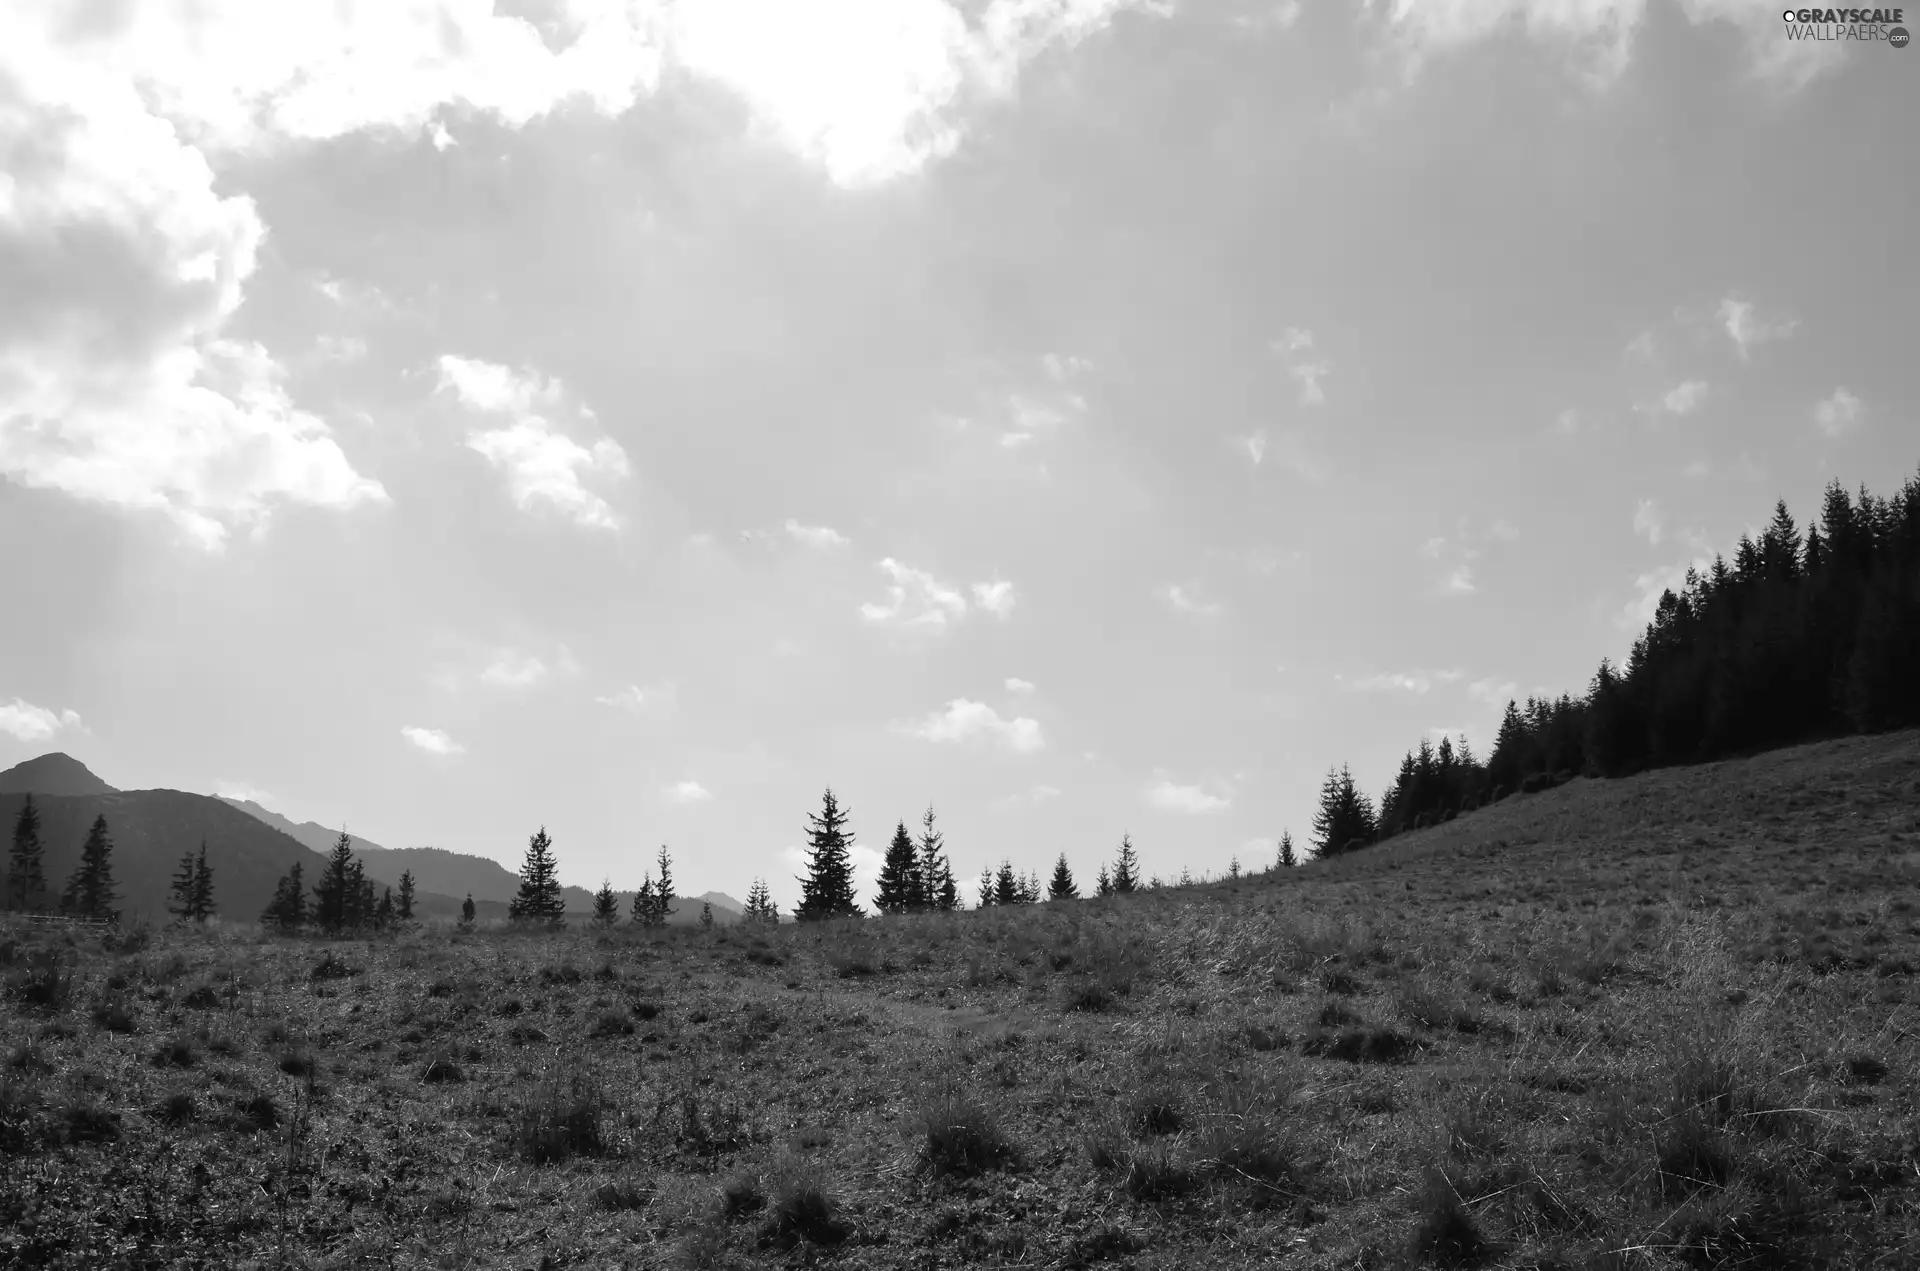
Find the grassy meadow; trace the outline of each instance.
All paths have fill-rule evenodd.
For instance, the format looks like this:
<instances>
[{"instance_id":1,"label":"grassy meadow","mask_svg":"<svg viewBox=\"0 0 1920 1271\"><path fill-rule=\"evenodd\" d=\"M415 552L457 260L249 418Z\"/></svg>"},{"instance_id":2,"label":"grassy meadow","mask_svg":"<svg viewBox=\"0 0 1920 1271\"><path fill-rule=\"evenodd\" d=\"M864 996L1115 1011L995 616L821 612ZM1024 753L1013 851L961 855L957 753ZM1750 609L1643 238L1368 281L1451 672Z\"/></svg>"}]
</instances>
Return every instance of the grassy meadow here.
<instances>
[{"instance_id":1,"label":"grassy meadow","mask_svg":"<svg viewBox=\"0 0 1920 1271\"><path fill-rule=\"evenodd\" d=\"M0 932L0 1265L28 1267L1033 1267L1902 1268L1920 1266L1920 735L1909 731L1604 782L1578 780L1321 864L1108 900L805 926L540 933L425 925L372 939L272 938L249 926L100 933L14 923ZM1145 843L1146 869L1178 872L1174 848Z\"/></svg>"}]
</instances>

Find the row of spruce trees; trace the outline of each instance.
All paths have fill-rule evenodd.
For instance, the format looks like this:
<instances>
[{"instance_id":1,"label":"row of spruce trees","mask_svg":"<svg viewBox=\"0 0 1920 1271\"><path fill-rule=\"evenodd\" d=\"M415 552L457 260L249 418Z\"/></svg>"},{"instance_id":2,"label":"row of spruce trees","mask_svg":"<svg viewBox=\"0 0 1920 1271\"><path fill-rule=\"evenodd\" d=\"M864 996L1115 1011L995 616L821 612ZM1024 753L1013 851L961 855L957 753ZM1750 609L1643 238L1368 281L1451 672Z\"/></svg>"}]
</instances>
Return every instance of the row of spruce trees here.
<instances>
[{"instance_id":1,"label":"row of spruce trees","mask_svg":"<svg viewBox=\"0 0 1920 1271\"><path fill-rule=\"evenodd\" d=\"M1410 750L1377 802L1360 790L1344 765L1327 773L1313 824L1313 845L1320 856L1343 852L1445 820L1516 793L1532 793L1578 776L1613 778L1655 768L1704 762L1835 737L1920 725L1920 479L1917 474L1889 498L1828 484L1817 521L1801 530L1783 499L1760 535L1743 534L1730 561L1719 554L1704 572L1690 567L1680 590L1666 589L1623 666L1603 658L1583 694L1508 702L1489 757L1478 761L1464 738Z\"/></svg>"},{"instance_id":2,"label":"row of spruce trees","mask_svg":"<svg viewBox=\"0 0 1920 1271\"><path fill-rule=\"evenodd\" d=\"M13 830L6 879L6 909L10 912L59 915L92 921L117 922L120 916L119 896L112 869L113 842L105 814L97 814L82 845L79 861L70 875L55 907L46 881L39 809L30 793L25 796ZM186 853L170 884L169 913L182 922L202 922L216 913L213 872L206 859L204 840L197 853Z\"/></svg>"}]
</instances>

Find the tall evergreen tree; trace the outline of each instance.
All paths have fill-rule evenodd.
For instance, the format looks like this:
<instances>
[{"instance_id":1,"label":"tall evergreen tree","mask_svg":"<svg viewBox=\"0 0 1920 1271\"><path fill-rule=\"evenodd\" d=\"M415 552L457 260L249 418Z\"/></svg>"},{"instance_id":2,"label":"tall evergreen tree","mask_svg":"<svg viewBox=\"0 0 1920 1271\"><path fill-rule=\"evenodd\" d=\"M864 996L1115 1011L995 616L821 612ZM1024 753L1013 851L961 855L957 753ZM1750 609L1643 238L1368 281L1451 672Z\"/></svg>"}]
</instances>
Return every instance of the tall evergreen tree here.
<instances>
[{"instance_id":1,"label":"tall evergreen tree","mask_svg":"<svg viewBox=\"0 0 1920 1271\"><path fill-rule=\"evenodd\" d=\"M907 913L920 907L922 889L918 884L918 854L912 838L901 820L887 848L877 880L878 891L873 903L877 912L887 914Z\"/></svg>"},{"instance_id":2,"label":"tall evergreen tree","mask_svg":"<svg viewBox=\"0 0 1920 1271\"><path fill-rule=\"evenodd\" d=\"M1078 889L1074 879L1065 853L1061 852L1058 856L1053 874L1048 886L1048 896L1050 900L1066 900L1079 898Z\"/></svg>"},{"instance_id":3,"label":"tall evergreen tree","mask_svg":"<svg viewBox=\"0 0 1920 1271\"><path fill-rule=\"evenodd\" d=\"M14 828L7 880L8 896L7 906L10 911L41 912L47 905L47 885L44 873L44 854L40 836L40 816L32 794L27 793Z\"/></svg>"},{"instance_id":4,"label":"tall evergreen tree","mask_svg":"<svg viewBox=\"0 0 1920 1271\"><path fill-rule=\"evenodd\" d=\"M190 851L183 855L175 872L170 881L168 911L176 920L183 923L192 921L196 915L195 860L194 854Z\"/></svg>"},{"instance_id":5,"label":"tall evergreen tree","mask_svg":"<svg viewBox=\"0 0 1920 1271\"><path fill-rule=\"evenodd\" d=\"M1023 897L1018 879L1009 861L1004 859L995 877L994 900L995 905L1012 905L1022 903Z\"/></svg>"},{"instance_id":6,"label":"tall evergreen tree","mask_svg":"<svg viewBox=\"0 0 1920 1271\"><path fill-rule=\"evenodd\" d=\"M1283 830L1278 849L1278 864L1283 868L1293 868L1299 863L1293 841L1289 830Z\"/></svg>"},{"instance_id":7,"label":"tall evergreen tree","mask_svg":"<svg viewBox=\"0 0 1920 1271\"><path fill-rule=\"evenodd\" d=\"M83 845L79 863L66 884L61 903L62 910L77 917L112 922L118 919L118 910L113 906L117 897L111 870L112 842L104 814L97 814Z\"/></svg>"},{"instance_id":8,"label":"tall evergreen tree","mask_svg":"<svg viewBox=\"0 0 1920 1271\"><path fill-rule=\"evenodd\" d=\"M1370 799L1358 790L1348 769L1344 766L1330 771L1323 785L1313 824L1313 835L1317 855L1324 857L1342 852L1372 839L1375 827Z\"/></svg>"},{"instance_id":9,"label":"tall evergreen tree","mask_svg":"<svg viewBox=\"0 0 1920 1271\"><path fill-rule=\"evenodd\" d=\"M699 923L701 927L711 929L715 921L712 909L711 903L703 900Z\"/></svg>"},{"instance_id":10,"label":"tall evergreen tree","mask_svg":"<svg viewBox=\"0 0 1920 1271\"><path fill-rule=\"evenodd\" d=\"M665 925L676 911L673 903L676 898L671 870L671 860L667 846L662 844L655 859L660 874L655 886L654 898L659 925Z\"/></svg>"},{"instance_id":11,"label":"tall evergreen tree","mask_svg":"<svg viewBox=\"0 0 1920 1271\"><path fill-rule=\"evenodd\" d=\"M280 879L270 902L261 915L262 925L290 931L300 928L307 920L306 894L303 879L303 865L297 859L284 876Z\"/></svg>"},{"instance_id":12,"label":"tall evergreen tree","mask_svg":"<svg viewBox=\"0 0 1920 1271\"><path fill-rule=\"evenodd\" d=\"M619 908L617 896L609 880L603 879L603 886L595 893L592 920L593 925L604 928L614 926L619 921Z\"/></svg>"},{"instance_id":13,"label":"tall evergreen tree","mask_svg":"<svg viewBox=\"0 0 1920 1271\"><path fill-rule=\"evenodd\" d=\"M934 911L951 912L959 906L958 892L950 861L944 851L944 836L935 829L935 813L930 805L922 817L922 829L918 844L919 859L918 870L927 907Z\"/></svg>"},{"instance_id":14,"label":"tall evergreen tree","mask_svg":"<svg viewBox=\"0 0 1920 1271\"><path fill-rule=\"evenodd\" d=\"M353 867L356 863L347 831L343 828L330 852L320 879L314 887L315 903L313 917L314 923L327 932L337 932L349 925L352 903L349 888L354 882Z\"/></svg>"},{"instance_id":15,"label":"tall evergreen tree","mask_svg":"<svg viewBox=\"0 0 1920 1271\"><path fill-rule=\"evenodd\" d=\"M991 866L983 865L981 875L978 881L978 891L976 908L982 909L994 906L997 898L996 878Z\"/></svg>"},{"instance_id":16,"label":"tall evergreen tree","mask_svg":"<svg viewBox=\"0 0 1920 1271\"><path fill-rule=\"evenodd\" d=\"M652 875L649 871L644 877L642 885L634 895L631 906L632 921L637 925L650 928L662 925L663 920L660 916Z\"/></svg>"},{"instance_id":17,"label":"tall evergreen tree","mask_svg":"<svg viewBox=\"0 0 1920 1271\"><path fill-rule=\"evenodd\" d=\"M396 911L392 887L383 888L382 897L375 914L374 925L381 929L391 928L396 920Z\"/></svg>"},{"instance_id":18,"label":"tall evergreen tree","mask_svg":"<svg viewBox=\"0 0 1920 1271\"><path fill-rule=\"evenodd\" d=\"M771 900L769 888L764 878L756 878L750 890L745 903L744 917L748 922L769 925L778 925L778 909L775 903Z\"/></svg>"},{"instance_id":19,"label":"tall evergreen tree","mask_svg":"<svg viewBox=\"0 0 1920 1271\"><path fill-rule=\"evenodd\" d=\"M803 898L793 913L798 921L859 916L863 913L856 899L849 849L853 843L853 834L847 829L849 813L840 807L829 787L824 793L821 813L808 816L808 876L800 880Z\"/></svg>"},{"instance_id":20,"label":"tall evergreen tree","mask_svg":"<svg viewBox=\"0 0 1920 1271\"><path fill-rule=\"evenodd\" d=\"M213 870L208 863L206 843L203 839L196 859L192 887L193 919L202 922L212 918L216 912Z\"/></svg>"},{"instance_id":21,"label":"tall evergreen tree","mask_svg":"<svg viewBox=\"0 0 1920 1271\"><path fill-rule=\"evenodd\" d=\"M1114 888L1111 877L1106 866L1103 862L1098 871L1096 881L1096 897L1108 897L1114 895Z\"/></svg>"},{"instance_id":22,"label":"tall evergreen tree","mask_svg":"<svg viewBox=\"0 0 1920 1271\"><path fill-rule=\"evenodd\" d=\"M343 903L345 926L350 929L357 929L371 924L373 913L371 882L365 873L363 860L356 856L348 863L346 885Z\"/></svg>"},{"instance_id":23,"label":"tall evergreen tree","mask_svg":"<svg viewBox=\"0 0 1920 1271\"><path fill-rule=\"evenodd\" d=\"M557 878L557 861L553 853L551 840L543 826L530 839L520 874L520 886L517 894L509 903L510 920L538 923L557 926L564 922L564 900Z\"/></svg>"},{"instance_id":24,"label":"tall evergreen tree","mask_svg":"<svg viewBox=\"0 0 1920 1271\"><path fill-rule=\"evenodd\" d=\"M1140 886L1139 865L1136 851L1130 841L1130 835L1124 834L1110 879L1114 894L1130 894Z\"/></svg>"},{"instance_id":25,"label":"tall evergreen tree","mask_svg":"<svg viewBox=\"0 0 1920 1271\"><path fill-rule=\"evenodd\" d=\"M409 922L413 917L413 906L416 884L410 869L403 871L399 884L397 913L400 920Z\"/></svg>"}]
</instances>

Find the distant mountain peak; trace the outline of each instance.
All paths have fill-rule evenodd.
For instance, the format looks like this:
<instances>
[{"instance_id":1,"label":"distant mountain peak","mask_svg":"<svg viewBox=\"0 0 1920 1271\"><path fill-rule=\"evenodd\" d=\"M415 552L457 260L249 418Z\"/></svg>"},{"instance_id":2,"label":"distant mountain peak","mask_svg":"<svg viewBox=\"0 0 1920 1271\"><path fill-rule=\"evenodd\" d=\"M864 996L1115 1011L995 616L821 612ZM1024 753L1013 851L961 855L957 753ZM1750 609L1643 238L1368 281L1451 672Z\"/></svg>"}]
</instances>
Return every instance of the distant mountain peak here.
<instances>
[{"instance_id":1,"label":"distant mountain peak","mask_svg":"<svg viewBox=\"0 0 1920 1271\"><path fill-rule=\"evenodd\" d=\"M51 752L23 762L0 773L0 794L29 793L53 796L94 796L118 793L116 789L99 778L81 762L62 752Z\"/></svg>"}]
</instances>

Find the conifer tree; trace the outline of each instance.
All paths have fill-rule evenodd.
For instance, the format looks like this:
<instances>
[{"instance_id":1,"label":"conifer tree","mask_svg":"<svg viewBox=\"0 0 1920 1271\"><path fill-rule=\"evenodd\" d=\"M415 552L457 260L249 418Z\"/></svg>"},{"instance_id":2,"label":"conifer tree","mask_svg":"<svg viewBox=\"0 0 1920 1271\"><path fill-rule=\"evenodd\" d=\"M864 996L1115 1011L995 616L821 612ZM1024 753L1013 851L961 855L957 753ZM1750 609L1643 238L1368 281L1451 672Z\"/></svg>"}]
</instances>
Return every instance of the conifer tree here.
<instances>
[{"instance_id":1,"label":"conifer tree","mask_svg":"<svg viewBox=\"0 0 1920 1271\"><path fill-rule=\"evenodd\" d=\"M363 860L355 856L348 864L344 906L344 925L350 929L357 929L370 924L373 917L372 909L371 882L365 875Z\"/></svg>"},{"instance_id":2,"label":"conifer tree","mask_svg":"<svg viewBox=\"0 0 1920 1271\"><path fill-rule=\"evenodd\" d=\"M767 883L763 878L756 878L749 892L745 905L744 915L747 921L769 925L778 925L778 908L771 899Z\"/></svg>"},{"instance_id":3,"label":"conifer tree","mask_svg":"<svg viewBox=\"0 0 1920 1271\"><path fill-rule=\"evenodd\" d=\"M328 857L320 880L314 887L315 902L313 921L326 932L337 932L349 924L351 901L349 888L354 879L353 866L357 864L352 852L350 835L343 828Z\"/></svg>"},{"instance_id":4,"label":"conifer tree","mask_svg":"<svg viewBox=\"0 0 1920 1271\"><path fill-rule=\"evenodd\" d=\"M1373 837L1375 826L1370 800L1356 788L1349 770L1344 767L1330 771L1324 783L1313 824L1316 853L1322 857L1342 852Z\"/></svg>"},{"instance_id":5,"label":"conifer tree","mask_svg":"<svg viewBox=\"0 0 1920 1271\"><path fill-rule=\"evenodd\" d=\"M959 897L949 858L944 852L944 835L934 829L936 815L930 805L922 818L923 827L918 844L919 860L918 869L927 908L940 912L951 912L958 907Z\"/></svg>"},{"instance_id":6,"label":"conifer tree","mask_svg":"<svg viewBox=\"0 0 1920 1271\"><path fill-rule=\"evenodd\" d=\"M1111 884L1114 894L1131 894L1140 885L1138 857L1130 841L1130 835L1124 834L1111 877Z\"/></svg>"},{"instance_id":7,"label":"conifer tree","mask_svg":"<svg viewBox=\"0 0 1920 1271\"><path fill-rule=\"evenodd\" d=\"M676 898L671 871L671 859L666 844L661 844L656 860L659 871L659 877L655 885L654 898L657 921L655 925L665 925L676 911L672 904Z\"/></svg>"},{"instance_id":8,"label":"conifer tree","mask_svg":"<svg viewBox=\"0 0 1920 1271\"><path fill-rule=\"evenodd\" d=\"M1096 880L1096 896L1107 897L1114 895L1114 887L1107 867L1103 862L1099 869Z\"/></svg>"},{"instance_id":9,"label":"conifer tree","mask_svg":"<svg viewBox=\"0 0 1920 1271\"><path fill-rule=\"evenodd\" d=\"M557 926L564 922L564 901L557 878L557 861L552 851L551 840L543 826L530 838L520 874L520 885L517 896L509 903L509 919Z\"/></svg>"},{"instance_id":10,"label":"conifer tree","mask_svg":"<svg viewBox=\"0 0 1920 1271\"><path fill-rule=\"evenodd\" d=\"M65 888L61 903L62 910L77 917L112 922L118 919L118 910L113 906L117 897L111 871L112 842L104 814L97 814L83 846L80 860Z\"/></svg>"},{"instance_id":11,"label":"conifer tree","mask_svg":"<svg viewBox=\"0 0 1920 1271\"><path fill-rule=\"evenodd\" d=\"M998 905L1011 905L1021 903L1022 895L1019 882L1009 861L1004 859L995 878L994 903Z\"/></svg>"},{"instance_id":12,"label":"conifer tree","mask_svg":"<svg viewBox=\"0 0 1920 1271\"><path fill-rule=\"evenodd\" d=\"M261 915L261 924L283 930L294 930L304 925L307 915L302 863L296 859L288 872L279 881L271 901Z\"/></svg>"},{"instance_id":13,"label":"conifer tree","mask_svg":"<svg viewBox=\"0 0 1920 1271\"><path fill-rule=\"evenodd\" d=\"M595 893L592 920L593 925L604 928L613 926L619 919L617 896L609 880L603 879L603 886Z\"/></svg>"},{"instance_id":14,"label":"conifer tree","mask_svg":"<svg viewBox=\"0 0 1920 1271\"><path fill-rule=\"evenodd\" d=\"M794 912L798 921L860 916L862 912L854 893L853 871L848 850L853 843L853 836L847 828L849 813L840 807L830 787L824 793L821 813L808 816L808 876L799 880L803 897Z\"/></svg>"},{"instance_id":15,"label":"conifer tree","mask_svg":"<svg viewBox=\"0 0 1920 1271\"><path fill-rule=\"evenodd\" d=\"M47 906L47 886L44 874L44 855L40 835L40 816L32 794L27 793L14 828L7 880L7 908L13 911L40 912Z\"/></svg>"},{"instance_id":16,"label":"conifer tree","mask_svg":"<svg viewBox=\"0 0 1920 1271\"><path fill-rule=\"evenodd\" d=\"M977 908L982 909L990 907L996 903L996 879L991 866L984 866L978 884Z\"/></svg>"},{"instance_id":17,"label":"conifer tree","mask_svg":"<svg viewBox=\"0 0 1920 1271\"><path fill-rule=\"evenodd\" d=\"M1021 904L1039 904L1043 892L1042 886L1037 874L1031 871L1026 871L1021 877L1019 885L1019 896Z\"/></svg>"},{"instance_id":18,"label":"conifer tree","mask_svg":"<svg viewBox=\"0 0 1920 1271\"><path fill-rule=\"evenodd\" d=\"M413 917L413 905L416 884L410 869L403 872L399 884L397 914L401 921L410 921Z\"/></svg>"},{"instance_id":19,"label":"conifer tree","mask_svg":"<svg viewBox=\"0 0 1920 1271\"><path fill-rule=\"evenodd\" d=\"M195 913L195 857L191 851L182 857L175 873L170 880L168 912L178 921L184 923L192 920Z\"/></svg>"},{"instance_id":20,"label":"conifer tree","mask_svg":"<svg viewBox=\"0 0 1920 1271\"><path fill-rule=\"evenodd\" d=\"M896 831L887 848L877 880L878 890L873 903L877 912L885 914L907 913L921 907L921 889L918 885L918 854L914 843L902 820L897 824Z\"/></svg>"},{"instance_id":21,"label":"conifer tree","mask_svg":"<svg viewBox=\"0 0 1920 1271\"><path fill-rule=\"evenodd\" d=\"M476 917L476 907L471 893L469 892L462 904L460 921L463 926L470 927L474 924Z\"/></svg>"},{"instance_id":22,"label":"conifer tree","mask_svg":"<svg viewBox=\"0 0 1920 1271\"><path fill-rule=\"evenodd\" d=\"M1067 900L1080 898L1065 852L1061 852L1058 856L1053 874L1048 886L1048 896L1050 900Z\"/></svg>"},{"instance_id":23,"label":"conifer tree","mask_svg":"<svg viewBox=\"0 0 1920 1271\"><path fill-rule=\"evenodd\" d=\"M375 925L382 929L390 928L394 923L396 915L393 892L391 887L383 888L383 895L375 916Z\"/></svg>"},{"instance_id":24,"label":"conifer tree","mask_svg":"<svg viewBox=\"0 0 1920 1271\"><path fill-rule=\"evenodd\" d=\"M1297 865L1298 861L1294 845L1289 830L1283 830L1279 845L1278 858L1278 865L1283 868L1291 868Z\"/></svg>"},{"instance_id":25,"label":"conifer tree","mask_svg":"<svg viewBox=\"0 0 1920 1271\"><path fill-rule=\"evenodd\" d=\"M655 886L650 871L644 876L642 886L636 891L631 906L632 921L637 925L644 927L652 927L657 925L657 907L655 895Z\"/></svg>"},{"instance_id":26,"label":"conifer tree","mask_svg":"<svg viewBox=\"0 0 1920 1271\"><path fill-rule=\"evenodd\" d=\"M193 919L204 923L216 913L213 869L208 865L206 844L203 839L196 861L192 887Z\"/></svg>"},{"instance_id":27,"label":"conifer tree","mask_svg":"<svg viewBox=\"0 0 1920 1271\"><path fill-rule=\"evenodd\" d=\"M704 928L712 928L714 924L714 918L711 903L703 900L702 911L699 920L700 925Z\"/></svg>"}]
</instances>

